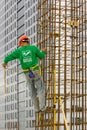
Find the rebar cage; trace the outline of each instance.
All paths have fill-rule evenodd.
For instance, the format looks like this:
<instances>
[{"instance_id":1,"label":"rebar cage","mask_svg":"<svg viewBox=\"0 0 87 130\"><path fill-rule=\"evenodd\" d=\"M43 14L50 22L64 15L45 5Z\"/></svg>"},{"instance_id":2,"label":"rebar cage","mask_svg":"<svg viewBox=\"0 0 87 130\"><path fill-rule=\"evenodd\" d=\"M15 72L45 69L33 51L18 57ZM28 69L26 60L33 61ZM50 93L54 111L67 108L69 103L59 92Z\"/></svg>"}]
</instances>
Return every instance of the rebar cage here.
<instances>
[{"instance_id":1,"label":"rebar cage","mask_svg":"<svg viewBox=\"0 0 87 130\"><path fill-rule=\"evenodd\" d=\"M47 48L47 53L45 58L46 59L42 61L41 68L41 73L43 77L44 82L47 89L46 102L46 106L48 106L47 110L41 113L36 113L36 122L35 129L38 130L66 130L70 129L71 130L86 130L87 128L87 105L86 101L87 99L86 79L87 71L87 64L86 60L87 54L86 55L87 49L87 44L86 46L87 40L86 36L87 18L87 0L38 0L38 6L37 27L37 44L40 49L45 48L43 47Z\"/></svg>"}]
</instances>

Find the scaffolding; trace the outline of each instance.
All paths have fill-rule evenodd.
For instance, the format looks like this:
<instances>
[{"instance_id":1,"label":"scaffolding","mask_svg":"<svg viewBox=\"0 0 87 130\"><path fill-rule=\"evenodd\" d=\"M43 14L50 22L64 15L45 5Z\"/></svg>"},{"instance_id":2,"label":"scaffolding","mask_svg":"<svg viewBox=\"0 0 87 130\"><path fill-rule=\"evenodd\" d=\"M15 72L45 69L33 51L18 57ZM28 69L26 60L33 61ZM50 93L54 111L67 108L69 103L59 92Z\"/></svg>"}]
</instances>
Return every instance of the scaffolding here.
<instances>
[{"instance_id":1,"label":"scaffolding","mask_svg":"<svg viewBox=\"0 0 87 130\"><path fill-rule=\"evenodd\" d=\"M86 60L87 54L86 55L87 47L86 43L87 41L86 35L87 19L86 21L87 16L86 12L87 6L87 0L38 0L38 8L37 29L37 44L40 49L45 48L43 47L47 48L47 52L45 60L42 61L41 68L41 74L43 75L43 79L46 87L47 88L46 101L47 110L43 112L36 113L36 119L35 130L86 130L87 128L87 102L86 104L87 96L86 82L87 68L87 64Z\"/></svg>"}]
</instances>

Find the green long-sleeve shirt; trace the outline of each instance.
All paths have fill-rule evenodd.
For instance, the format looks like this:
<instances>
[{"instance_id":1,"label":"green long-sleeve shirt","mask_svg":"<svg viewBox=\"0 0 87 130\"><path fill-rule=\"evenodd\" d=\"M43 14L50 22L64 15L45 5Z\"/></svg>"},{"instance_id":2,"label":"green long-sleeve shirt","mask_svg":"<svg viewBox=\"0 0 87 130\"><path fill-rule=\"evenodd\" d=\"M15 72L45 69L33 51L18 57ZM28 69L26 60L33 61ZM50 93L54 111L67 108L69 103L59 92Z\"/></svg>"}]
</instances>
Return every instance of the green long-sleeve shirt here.
<instances>
[{"instance_id":1,"label":"green long-sleeve shirt","mask_svg":"<svg viewBox=\"0 0 87 130\"><path fill-rule=\"evenodd\" d=\"M5 57L4 62L4 63L8 64L7 63L12 60L19 59L22 69L27 69L31 67L36 65L37 63L38 65L39 60L37 59L43 59L45 56L45 52L44 51L40 51L39 48L35 47L37 46L31 45L27 45L29 46L23 46L17 49L10 54Z\"/></svg>"}]
</instances>

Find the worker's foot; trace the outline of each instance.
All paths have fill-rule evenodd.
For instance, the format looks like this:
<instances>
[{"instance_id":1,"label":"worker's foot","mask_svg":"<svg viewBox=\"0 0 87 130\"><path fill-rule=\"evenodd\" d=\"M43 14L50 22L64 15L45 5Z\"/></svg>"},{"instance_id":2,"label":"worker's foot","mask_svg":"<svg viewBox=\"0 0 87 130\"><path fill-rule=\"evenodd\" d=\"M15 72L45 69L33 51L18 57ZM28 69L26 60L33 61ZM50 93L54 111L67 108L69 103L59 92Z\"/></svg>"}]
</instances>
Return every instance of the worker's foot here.
<instances>
[{"instance_id":1,"label":"worker's foot","mask_svg":"<svg viewBox=\"0 0 87 130\"><path fill-rule=\"evenodd\" d=\"M41 112L45 111L47 107L45 105L41 110Z\"/></svg>"},{"instance_id":2,"label":"worker's foot","mask_svg":"<svg viewBox=\"0 0 87 130\"><path fill-rule=\"evenodd\" d=\"M44 107L37 111L38 112L44 112L46 110L46 106L44 106Z\"/></svg>"}]
</instances>

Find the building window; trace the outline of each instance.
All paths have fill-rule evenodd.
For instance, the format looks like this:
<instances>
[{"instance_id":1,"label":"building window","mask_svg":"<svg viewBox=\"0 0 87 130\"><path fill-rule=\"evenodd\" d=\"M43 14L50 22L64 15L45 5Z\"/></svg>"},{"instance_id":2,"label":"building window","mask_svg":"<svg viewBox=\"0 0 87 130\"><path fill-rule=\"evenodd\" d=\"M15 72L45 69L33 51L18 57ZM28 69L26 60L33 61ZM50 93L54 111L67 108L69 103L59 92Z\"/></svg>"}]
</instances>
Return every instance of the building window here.
<instances>
[{"instance_id":1,"label":"building window","mask_svg":"<svg viewBox=\"0 0 87 130\"><path fill-rule=\"evenodd\" d=\"M28 20L28 28L30 25L30 20Z\"/></svg>"},{"instance_id":2,"label":"building window","mask_svg":"<svg viewBox=\"0 0 87 130\"><path fill-rule=\"evenodd\" d=\"M28 91L26 89L26 97L28 97Z\"/></svg>"},{"instance_id":3,"label":"building window","mask_svg":"<svg viewBox=\"0 0 87 130\"><path fill-rule=\"evenodd\" d=\"M35 13L35 5L33 8L33 13Z\"/></svg>"},{"instance_id":4,"label":"building window","mask_svg":"<svg viewBox=\"0 0 87 130\"><path fill-rule=\"evenodd\" d=\"M28 100L26 100L26 107L28 107Z\"/></svg>"},{"instance_id":5,"label":"building window","mask_svg":"<svg viewBox=\"0 0 87 130\"><path fill-rule=\"evenodd\" d=\"M30 98L29 101L29 107L32 107L33 105L32 101L31 100Z\"/></svg>"},{"instance_id":6,"label":"building window","mask_svg":"<svg viewBox=\"0 0 87 130\"><path fill-rule=\"evenodd\" d=\"M28 10L28 17L30 17L30 10Z\"/></svg>"},{"instance_id":7,"label":"building window","mask_svg":"<svg viewBox=\"0 0 87 130\"><path fill-rule=\"evenodd\" d=\"M14 101L14 94L12 94L11 97L11 101Z\"/></svg>"},{"instance_id":8,"label":"building window","mask_svg":"<svg viewBox=\"0 0 87 130\"><path fill-rule=\"evenodd\" d=\"M33 26L33 33L35 33L36 29L35 31L35 26Z\"/></svg>"},{"instance_id":9,"label":"building window","mask_svg":"<svg viewBox=\"0 0 87 130\"><path fill-rule=\"evenodd\" d=\"M34 115L34 111L33 110L29 110L29 117L33 117Z\"/></svg>"},{"instance_id":10,"label":"building window","mask_svg":"<svg viewBox=\"0 0 87 130\"><path fill-rule=\"evenodd\" d=\"M17 109L17 103L15 103L15 109Z\"/></svg>"},{"instance_id":11,"label":"building window","mask_svg":"<svg viewBox=\"0 0 87 130\"><path fill-rule=\"evenodd\" d=\"M28 30L28 36L30 36L30 30Z\"/></svg>"},{"instance_id":12,"label":"building window","mask_svg":"<svg viewBox=\"0 0 87 130\"><path fill-rule=\"evenodd\" d=\"M11 92L14 92L14 85L12 85L11 88Z\"/></svg>"},{"instance_id":13,"label":"building window","mask_svg":"<svg viewBox=\"0 0 87 130\"><path fill-rule=\"evenodd\" d=\"M34 40L33 40L35 44L36 40L34 35Z\"/></svg>"},{"instance_id":14,"label":"building window","mask_svg":"<svg viewBox=\"0 0 87 130\"><path fill-rule=\"evenodd\" d=\"M26 110L26 118L28 118L28 110Z\"/></svg>"},{"instance_id":15,"label":"building window","mask_svg":"<svg viewBox=\"0 0 87 130\"><path fill-rule=\"evenodd\" d=\"M15 93L15 100L17 100L17 93Z\"/></svg>"},{"instance_id":16,"label":"building window","mask_svg":"<svg viewBox=\"0 0 87 130\"><path fill-rule=\"evenodd\" d=\"M35 21L35 16L33 16L33 24Z\"/></svg>"},{"instance_id":17,"label":"building window","mask_svg":"<svg viewBox=\"0 0 87 130\"><path fill-rule=\"evenodd\" d=\"M18 117L18 113L16 111L15 113L15 119L19 118Z\"/></svg>"},{"instance_id":18,"label":"building window","mask_svg":"<svg viewBox=\"0 0 87 130\"><path fill-rule=\"evenodd\" d=\"M25 125L27 129L28 127L28 121L26 121L26 125Z\"/></svg>"}]
</instances>

